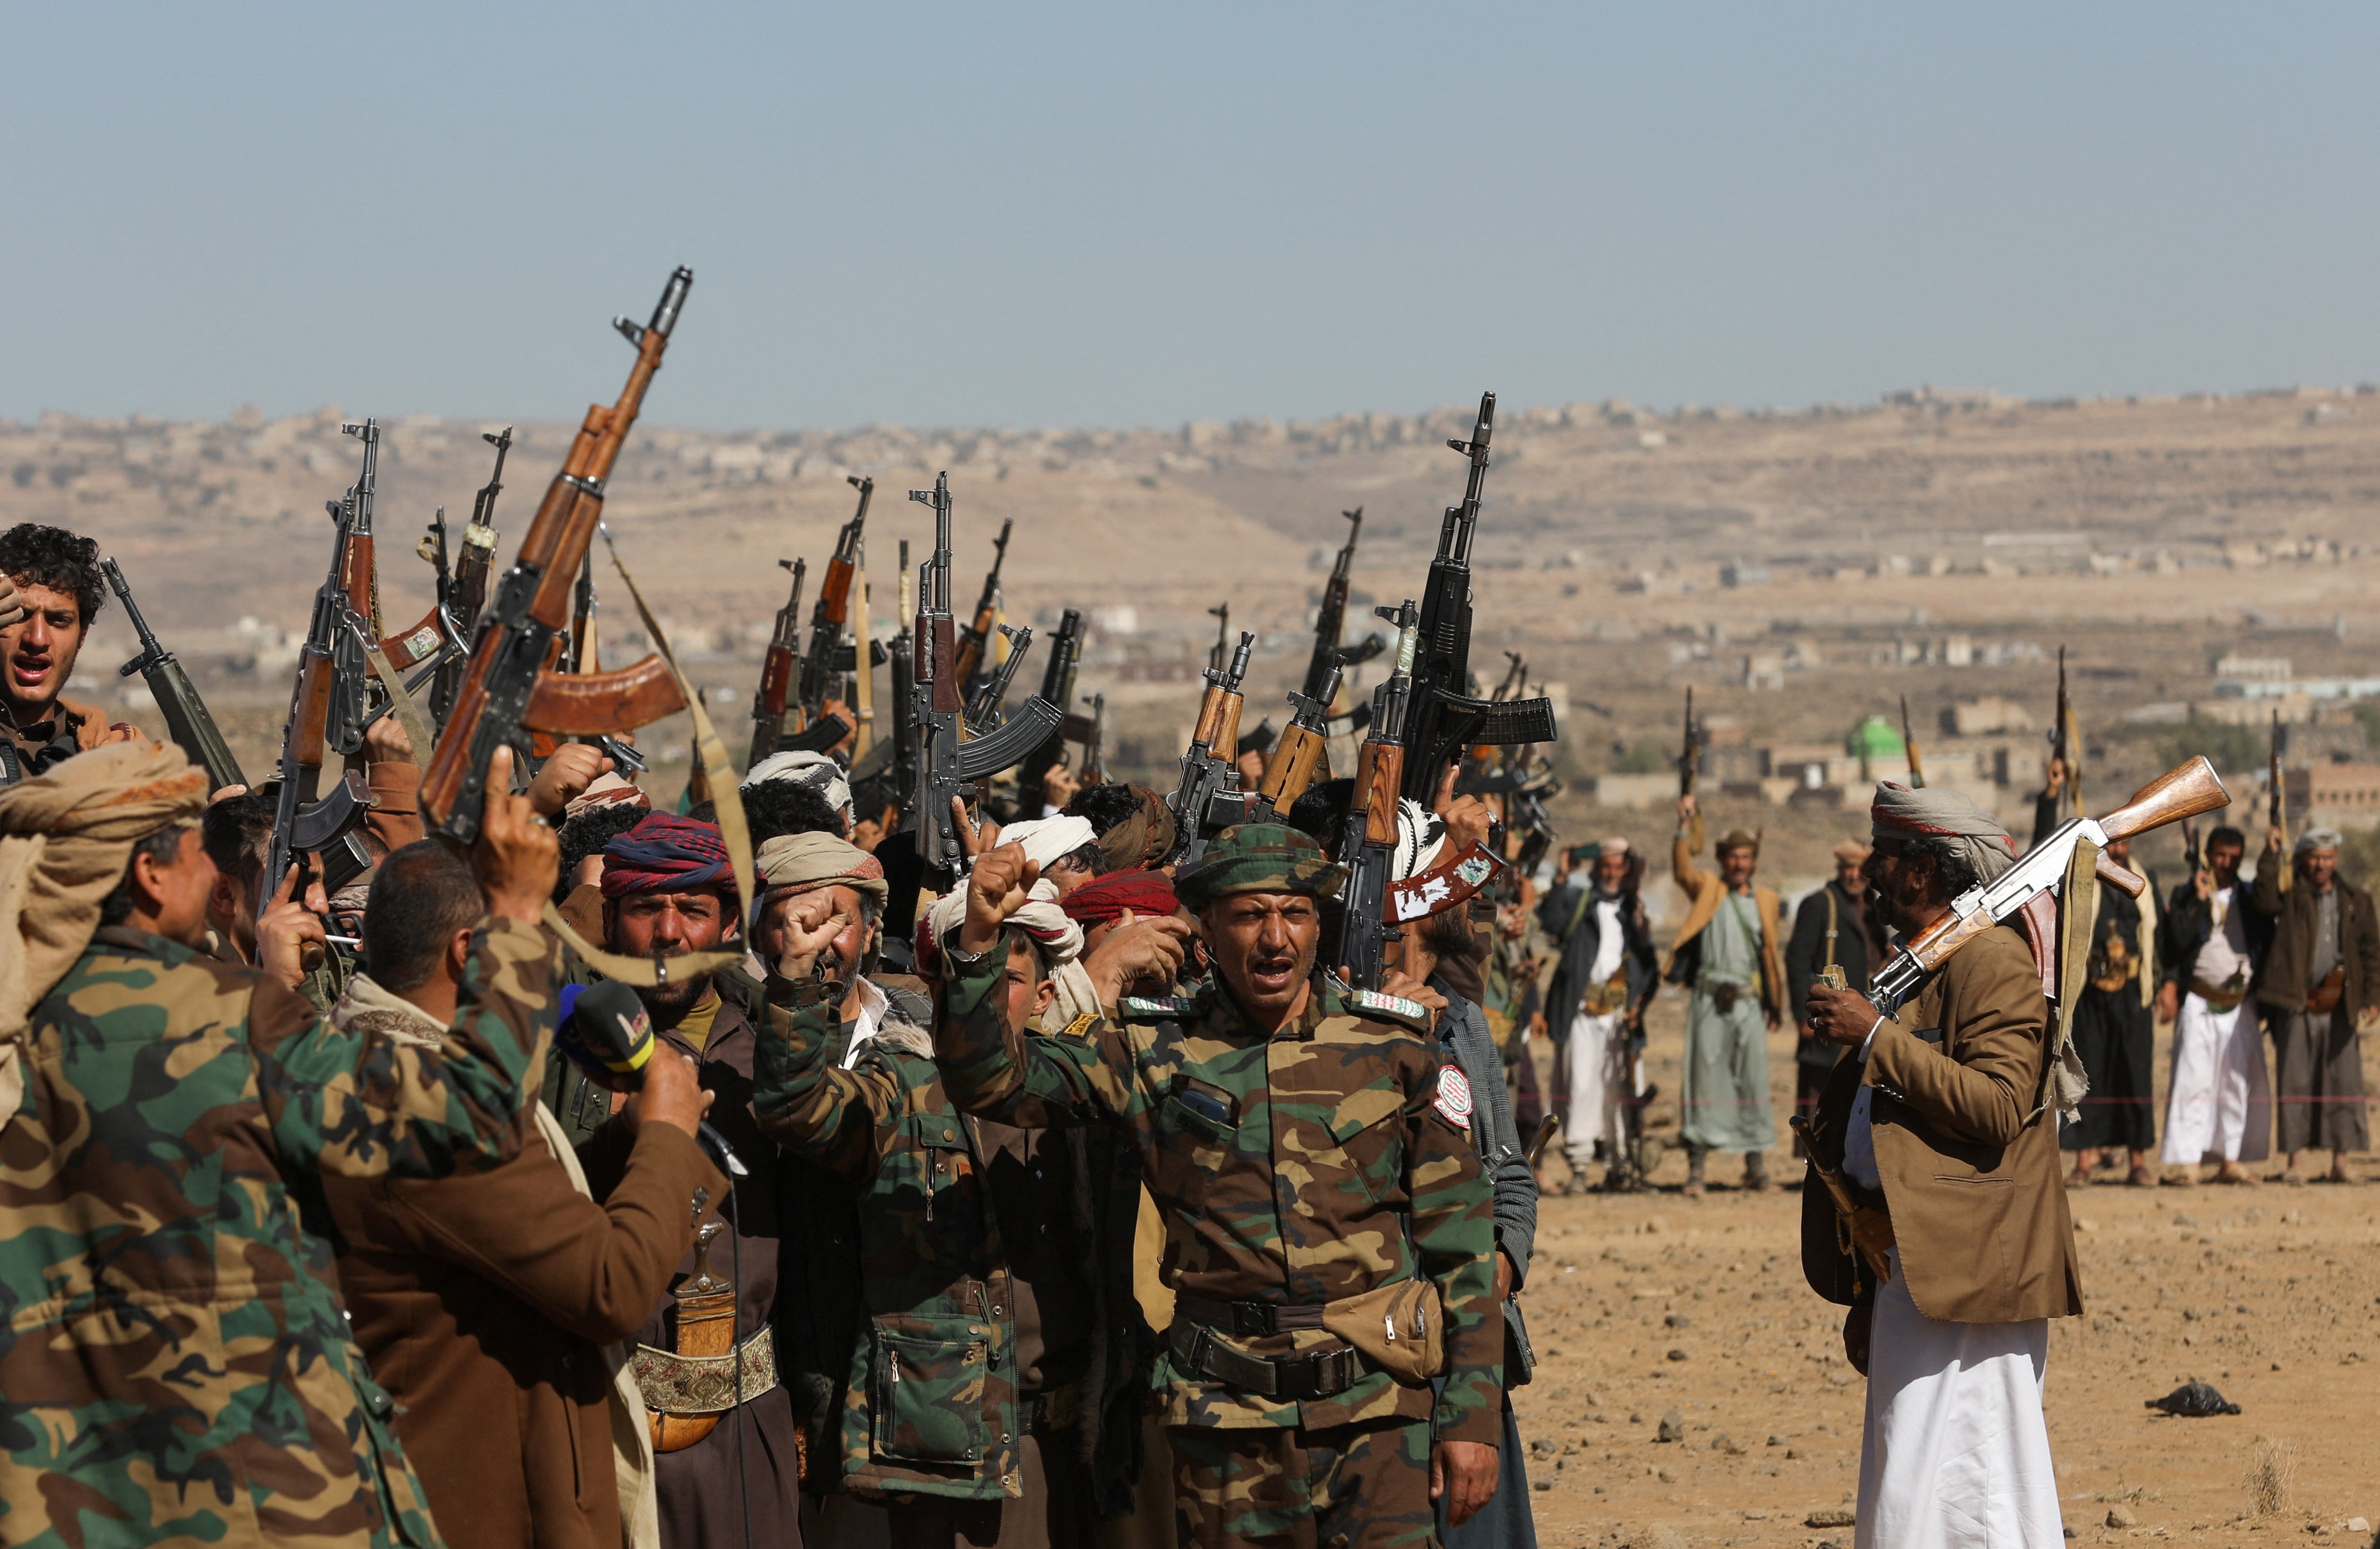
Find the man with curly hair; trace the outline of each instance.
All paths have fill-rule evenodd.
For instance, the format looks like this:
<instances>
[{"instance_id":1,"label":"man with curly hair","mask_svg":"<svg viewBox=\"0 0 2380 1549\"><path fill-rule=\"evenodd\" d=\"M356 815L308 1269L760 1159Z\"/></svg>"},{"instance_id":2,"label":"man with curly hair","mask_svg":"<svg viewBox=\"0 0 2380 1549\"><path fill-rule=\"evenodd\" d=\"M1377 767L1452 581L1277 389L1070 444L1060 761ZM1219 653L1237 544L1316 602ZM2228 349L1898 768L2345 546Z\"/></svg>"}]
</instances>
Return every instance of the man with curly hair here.
<instances>
[{"instance_id":1,"label":"man with curly hair","mask_svg":"<svg viewBox=\"0 0 2380 1549\"><path fill-rule=\"evenodd\" d=\"M103 710L62 697L91 623L103 599L96 541L64 529L24 522L0 535L0 787L45 771L70 756L106 743L134 740L140 734L128 724L109 725Z\"/></svg>"}]
</instances>

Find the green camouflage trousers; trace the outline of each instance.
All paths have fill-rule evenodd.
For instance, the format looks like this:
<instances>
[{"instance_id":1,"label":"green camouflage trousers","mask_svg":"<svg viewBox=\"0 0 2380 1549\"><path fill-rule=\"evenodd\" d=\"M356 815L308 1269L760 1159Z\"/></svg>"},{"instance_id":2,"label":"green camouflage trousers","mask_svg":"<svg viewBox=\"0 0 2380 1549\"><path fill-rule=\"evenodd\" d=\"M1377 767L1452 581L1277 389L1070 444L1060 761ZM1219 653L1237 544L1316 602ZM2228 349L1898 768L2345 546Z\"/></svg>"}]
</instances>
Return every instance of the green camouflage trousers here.
<instances>
[{"instance_id":1,"label":"green camouflage trousers","mask_svg":"<svg viewBox=\"0 0 2380 1549\"><path fill-rule=\"evenodd\" d=\"M1436 1543L1434 1511L1427 1494L1431 1428L1427 1420L1389 1420L1378 1423L1321 1429L1172 1427L1167 1433L1172 1452L1177 1536L1182 1549L1423 1549Z\"/></svg>"}]
</instances>

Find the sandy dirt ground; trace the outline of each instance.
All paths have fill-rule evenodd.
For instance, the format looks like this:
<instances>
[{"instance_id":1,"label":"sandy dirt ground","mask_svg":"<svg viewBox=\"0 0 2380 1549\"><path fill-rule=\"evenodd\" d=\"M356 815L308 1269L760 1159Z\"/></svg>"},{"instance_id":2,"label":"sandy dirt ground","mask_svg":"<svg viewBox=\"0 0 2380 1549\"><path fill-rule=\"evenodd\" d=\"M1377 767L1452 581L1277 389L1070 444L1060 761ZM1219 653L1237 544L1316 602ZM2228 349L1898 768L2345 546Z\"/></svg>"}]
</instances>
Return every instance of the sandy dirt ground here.
<instances>
[{"instance_id":1,"label":"sandy dirt ground","mask_svg":"<svg viewBox=\"0 0 2380 1549\"><path fill-rule=\"evenodd\" d=\"M2155 1538L2211 1546L2324 1540L2370 1544L2380 1519L2380 1183L2130 1188L2110 1181L2071 1192L2087 1314L2052 1324L2046 1400L2066 1524L2082 1543ZM1779 1152L1769 1164L1787 1189L1766 1196L1718 1185L1698 1201L1682 1196L1683 1155L1671 1153L1648 1193L1546 1198L1524 1307L1541 1363L1536 1381L1514 1395L1523 1435L1531 1446L1532 1507L1546 1547L1850 1544L1865 1386L1841 1354L1840 1312L1809 1291L1799 1266L1800 1168ZM1658 1131L1674 1135L1682 1012L1675 999L1655 1005L1648 1069L1663 1092ZM2234 1418L2168 1419L2143 1405L2193 1376L2213 1383L2243 1411ZM2261 1452L2290 1476L2283 1510L2254 1513L2250 1475ZM1780 1119L1791 1103L1791 1037L1771 1040L1772 1089ZM2365 1037L2366 1090L2380 1091L2380 1035ZM1739 1164L1714 1156L1713 1184L1734 1184ZM1558 1144L1543 1167L1549 1182L1567 1176ZM2362 1177L2380 1175L2380 1157L2350 1158ZM2156 1067L2167 1069L2170 1029L2159 1029ZM1680 1439L1658 1439L1668 1416Z\"/></svg>"}]
</instances>

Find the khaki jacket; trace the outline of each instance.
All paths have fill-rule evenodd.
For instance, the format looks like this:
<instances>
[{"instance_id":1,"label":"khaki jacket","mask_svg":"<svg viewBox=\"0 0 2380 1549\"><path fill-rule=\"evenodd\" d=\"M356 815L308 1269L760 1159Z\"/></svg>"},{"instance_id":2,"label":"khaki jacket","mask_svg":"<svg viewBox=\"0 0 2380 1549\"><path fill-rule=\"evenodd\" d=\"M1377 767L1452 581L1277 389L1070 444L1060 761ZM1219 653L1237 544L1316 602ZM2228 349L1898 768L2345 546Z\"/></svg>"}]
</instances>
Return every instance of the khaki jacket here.
<instances>
[{"instance_id":1,"label":"khaki jacket","mask_svg":"<svg viewBox=\"0 0 2380 1549\"><path fill-rule=\"evenodd\" d=\"M1673 878L1689 898L1688 914L1663 964L1663 976L1673 982L1690 982L1697 966L1698 946L1691 956L1688 950L1715 917L1728 889L1718 875L1695 866L1686 836L1681 833L1673 841ZM1784 937L1779 897L1775 889L1755 882L1753 891L1760 936L1761 998L1765 1010L1781 1021L1791 1019L1796 1009L1784 1005L1786 981L1782 954ZM1681 956L1686 956L1686 970L1680 972Z\"/></svg>"},{"instance_id":2,"label":"khaki jacket","mask_svg":"<svg viewBox=\"0 0 2380 1549\"><path fill-rule=\"evenodd\" d=\"M2031 950L2018 929L1999 926L1958 950L1900 1014L1876 1029L1866 1058L1841 1060L1820 1103L1819 1127L1837 1151L1859 1086L1871 1086L1875 1154L1910 1295L1925 1317L1953 1323L2009 1323L2079 1314L2082 1309L2072 1230L2063 1190L2055 1107L2041 1107L2050 1011ZM1820 1272L1838 1259L1833 1207L1815 1175L1803 1194L1803 1262L1815 1289L1833 1297Z\"/></svg>"}]
</instances>

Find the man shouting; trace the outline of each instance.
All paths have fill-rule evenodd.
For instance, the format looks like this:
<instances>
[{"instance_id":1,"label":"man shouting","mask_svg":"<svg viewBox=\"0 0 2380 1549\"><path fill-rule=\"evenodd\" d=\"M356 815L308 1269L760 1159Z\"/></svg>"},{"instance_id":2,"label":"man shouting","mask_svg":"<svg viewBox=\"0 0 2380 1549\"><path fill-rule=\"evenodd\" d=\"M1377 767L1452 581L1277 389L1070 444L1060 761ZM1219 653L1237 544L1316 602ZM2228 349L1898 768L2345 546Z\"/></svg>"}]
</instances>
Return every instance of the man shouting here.
<instances>
[{"instance_id":1,"label":"man shouting","mask_svg":"<svg viewBox=\"0 0 2380 1549\"><path fill-rule=\"evenodd\" d=\"M2056 1549L2064 1540L2042 1402L2050 1318L2082 1313L2072 1234L2060 1180L2056 1114L2043 1099L2052 1024L2034 948L2017 927L1999 925L1958 949L1895 1017L1885 1017L1859 992L1813 986L1807 1019L1815 1035L1850 1048L1821 1098L1812 1145L1814 1173L1838 1174L1864 1217L1853 1227L1883 1265L1844 1264L1831 1195L1815 1176L1803 1192L1803 1266L1820 1295L1854 1303L1844 1335L1850 1353L1869 1377L1855 1535L1857 1547L1973 1543ZM1888 924L1905 939L1946 918L1955 897L2006 872L2016 857L2009 833L1967 798L1949 790L1913 791L1888 782L1877 787L1866 876Z\"/></svg>"}]
</instances>

